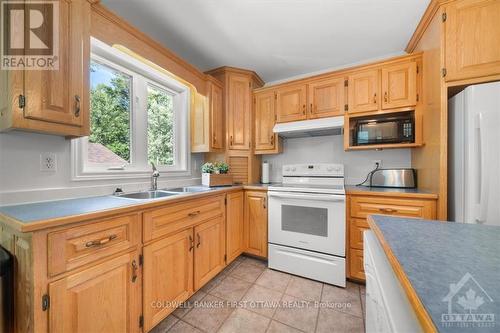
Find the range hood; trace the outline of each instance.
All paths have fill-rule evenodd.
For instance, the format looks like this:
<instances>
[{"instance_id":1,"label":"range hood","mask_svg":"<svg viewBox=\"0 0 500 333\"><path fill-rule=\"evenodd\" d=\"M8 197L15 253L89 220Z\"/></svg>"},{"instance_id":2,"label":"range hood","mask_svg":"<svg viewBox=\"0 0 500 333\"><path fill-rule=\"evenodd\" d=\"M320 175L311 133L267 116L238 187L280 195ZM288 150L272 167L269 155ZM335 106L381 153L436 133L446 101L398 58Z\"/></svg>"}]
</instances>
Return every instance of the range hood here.
<instances>
[{"instance_id":1,"label":"range hood","mask_svg":"<svg viewBox=\"0 0 500 333\"><path fill-rule=\"evenodd\" d=\"M344 117L342 116L336 116L338 117L333 117L317 119L283 123L279 123L274 126L273 132L279 134L279 136L286 138L293 138L308 137L332 135L339 135L343 133Z\"/></svg>"}]
</instances>

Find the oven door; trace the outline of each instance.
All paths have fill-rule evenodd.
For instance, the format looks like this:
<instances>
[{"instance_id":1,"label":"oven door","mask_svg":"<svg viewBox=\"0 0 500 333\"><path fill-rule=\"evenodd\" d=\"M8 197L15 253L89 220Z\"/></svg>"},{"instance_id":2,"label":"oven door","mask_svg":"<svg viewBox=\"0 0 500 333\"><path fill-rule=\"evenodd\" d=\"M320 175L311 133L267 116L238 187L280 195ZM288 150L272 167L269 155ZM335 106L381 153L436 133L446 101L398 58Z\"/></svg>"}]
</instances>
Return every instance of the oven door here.
<instances>
[{"instance_id":1,"label":"oven door","mask_svg":"<svg viewBox=\"0 0 500 333\"><path fill-rule=\"evenodd\" d=\"M279 192L269 191L269 243L300 248L343 257L345 256L345 195Z\"/></svg>"}]
</instances>

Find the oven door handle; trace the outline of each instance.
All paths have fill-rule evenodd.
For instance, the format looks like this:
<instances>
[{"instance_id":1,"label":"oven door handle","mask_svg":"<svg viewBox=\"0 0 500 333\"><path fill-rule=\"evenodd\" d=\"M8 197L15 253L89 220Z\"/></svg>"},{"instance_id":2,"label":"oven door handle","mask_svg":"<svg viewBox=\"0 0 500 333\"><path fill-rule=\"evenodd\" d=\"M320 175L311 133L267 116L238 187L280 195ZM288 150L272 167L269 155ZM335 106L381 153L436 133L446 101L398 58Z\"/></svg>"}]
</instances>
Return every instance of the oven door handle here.
<instances>
[{"instance_id":1,"label":"oven door handle","mask_svg":"<svg viewBox=\"0 0 500 333\"><path fill-rule=\"evenodd\" d=\"M273 197L291 199L316 200L319 201L342 202L346 201L345 200L345 196L343 195L328 195L304 193L284 193L270 192L272 191L268 192L268 196Z\"/></svg>"}]
</instances>

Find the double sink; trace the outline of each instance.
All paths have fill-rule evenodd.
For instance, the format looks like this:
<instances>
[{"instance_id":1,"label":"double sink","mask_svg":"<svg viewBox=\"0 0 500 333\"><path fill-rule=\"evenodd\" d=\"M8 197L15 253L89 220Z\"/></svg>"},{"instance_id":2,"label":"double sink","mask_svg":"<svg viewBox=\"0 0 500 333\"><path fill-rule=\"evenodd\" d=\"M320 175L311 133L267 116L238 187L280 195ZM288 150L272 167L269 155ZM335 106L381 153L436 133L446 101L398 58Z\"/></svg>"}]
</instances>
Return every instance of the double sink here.
<instances>
[{"instance_id":1,"label":"double sink","mask_svg":"<svg viewBox=\"0 0 500 333\"><path fill-rule=\"evenodd\" d=\"M186 186L188 187L171 188L173 189L155 190L143 191L130 193L120 194L116 197L131 199L140 200L149 200L169 197L181 194L191 193L204 192L213 190L212 188L200 186Z\"/></svg>"}]
</instances>

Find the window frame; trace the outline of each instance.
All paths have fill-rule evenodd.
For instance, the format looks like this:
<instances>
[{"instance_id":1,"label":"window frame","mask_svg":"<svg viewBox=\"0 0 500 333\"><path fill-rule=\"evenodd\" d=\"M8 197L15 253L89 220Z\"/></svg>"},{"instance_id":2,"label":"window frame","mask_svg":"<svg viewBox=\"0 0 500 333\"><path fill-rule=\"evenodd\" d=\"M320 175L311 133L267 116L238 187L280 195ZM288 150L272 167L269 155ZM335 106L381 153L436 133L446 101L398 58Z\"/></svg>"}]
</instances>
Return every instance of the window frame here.
<instances>
[{"instance_id":1,"label":"window frame","mask_svg":"<svg viewBox=\"0 0 500 333\"><path fill-rule=\"evenodd\" d=\"M158 170L167 177L191 176L190 161L190 134L189 122L191 94L190 88L166 74L114 47L108 45L94 38L91 38L91 59L95 59L99 63L130 76L132 80L131 88L130 119L130 162L124 166L105 164L92 165L87 162L88 137L73 139L71 145L72 167L72 180L124 179L129 178L149 178L151 174L151 167L148 162L147 136L148 132L147 89L148 85L173 94L174 101L174 165L157 165Z\"/></svg>"}]
</instances>

